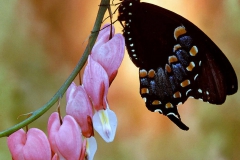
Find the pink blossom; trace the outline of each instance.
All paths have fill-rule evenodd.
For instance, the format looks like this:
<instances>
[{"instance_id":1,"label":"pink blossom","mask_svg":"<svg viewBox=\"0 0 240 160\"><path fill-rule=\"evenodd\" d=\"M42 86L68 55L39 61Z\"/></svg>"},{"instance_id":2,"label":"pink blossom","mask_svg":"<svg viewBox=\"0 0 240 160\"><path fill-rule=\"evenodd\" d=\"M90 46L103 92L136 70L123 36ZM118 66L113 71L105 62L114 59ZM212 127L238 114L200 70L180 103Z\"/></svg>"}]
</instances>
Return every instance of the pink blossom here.
<instances>
[{"instance_id":1,"label":"pink blossom","mask_svg":"<svg viewBox=\"0 0 240 160\"><path fill-rule=\"evenodd\" d=\"M92 120L93 112L91 103L87 94L83 86L76 86L74 82L72 82L72 83L69 87L66 93L67 101L66 112L67 114L72 116L77 122L81 128L83 136L87 137L91 137L93 134L93 129Z\"/></svg>"},{"instance_id":2,"label":"pink blossom","mask_svg":"<svg viewBox=\"0 0 240 160\"><path fill-rule=\"evenodd\" d=\"M13 160L51 160L51 150L49 142L44 132L36 128L31 128L27 133L22 129L19 130L14 133L7 138L7 140L8 146L12 156Z\"/></svg>"},{"instance_id":3,"label":"pink blossom","mask_svg":"<svg viewBox=\"0 0 240 160\"><path fill-rule=\"evenodd\" d=\"M85 69L83 76L83 85L85 89L93 104L93 106L97 111L102 109L106 109L107 103L107 95L109 86L109 82L108 77L106 72L100 64L92 59L90 55L89 55L88 59L88 63Z\"/></svg>"},{"instance_id":4,"label":"pink blossom","mask_svg":"<svg viewBox=\"0 0 240 160\"><path fill-rule=\"evenodd\" d=\"M94 52L98 50L100 50L98 49L102 47L101 46L109 41L110 37L110 31L112 26L112 35L113 37L115 33L115 29L114 26L109 24L105 24L101 29L102 29L99 33L99 35L98 35L96 43L95 42L93 49L92 47L92 52Z\"/></svg>"},{"instance_id":5,"label":"pink blossom","mask_svg":"<svg viewBox=\"0 0 240 160\"><path fill-rule=\"evenodd\" d=\"M57 153L57 156L61 159L73 160L77 160L81 157L82 143L81 130L74 118L69 115L66 115L63 120L61 125L60 123L59 114L56 112L52 113L49 118L48 125L49 142L54 153Z\"/></svg>"},{"instance_id":6,"label":"pink blossom","mask_svg":"<svg viewBox=\"0 0 240 160\"><path fill-rule=\"evenodd\" d=\"M123 59L124 55L125 48L125 44L124 37L123 38L122 34L115 34L114 36L114 30L115 32L114 26L107 24L102 27L104 29L100 31L98 38L98 39L92 50L91 54L92 58L96 61L104 68L108 75L110 84L116 76L117 74L118 69ZM113 34L113 36L109 41L110 34L110 30L111 26L113 30L112 36Z\"/></svg>"}]
</instances>

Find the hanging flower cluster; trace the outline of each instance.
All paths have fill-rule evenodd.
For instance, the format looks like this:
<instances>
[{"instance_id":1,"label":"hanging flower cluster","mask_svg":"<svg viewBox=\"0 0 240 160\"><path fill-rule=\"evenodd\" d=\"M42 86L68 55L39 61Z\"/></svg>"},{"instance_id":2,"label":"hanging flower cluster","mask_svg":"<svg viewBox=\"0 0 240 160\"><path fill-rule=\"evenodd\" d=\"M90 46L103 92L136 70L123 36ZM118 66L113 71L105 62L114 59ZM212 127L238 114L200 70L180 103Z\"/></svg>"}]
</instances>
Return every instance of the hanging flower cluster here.
<instances>
[{"instance_id":1,"label":"hanging flower cluster","mask_svg":"<svg viewBox=\"0 0 240 160\"><path fill-rule=\"evenodd\" d=\"M26 132L22 129L19 130L8 137L8 146L14 160L83 160L85 159L92 160L97 149L97 144L94 135L94 128L106 142L110 142L114 140L117 124L117 118L114 112L110 110L107 99L108 90L112 82L116 76L124 55L124 49L125 45L123 36L120 34L114 34L114 28L108 24L103 27L104 29L100 31L97 41L92 50L91 54L88 58L88 62L83 75L83 85L77 86L73 81L66 93L66 102L67 100L66 111L67 115L62 118L60 114L57 112L52 113L48 121L48 137L40 130L36 128L32 128ZM112 27L112 33L113 37L109 40L111 31L110 27Z\"/></svg>"}]
</instances>

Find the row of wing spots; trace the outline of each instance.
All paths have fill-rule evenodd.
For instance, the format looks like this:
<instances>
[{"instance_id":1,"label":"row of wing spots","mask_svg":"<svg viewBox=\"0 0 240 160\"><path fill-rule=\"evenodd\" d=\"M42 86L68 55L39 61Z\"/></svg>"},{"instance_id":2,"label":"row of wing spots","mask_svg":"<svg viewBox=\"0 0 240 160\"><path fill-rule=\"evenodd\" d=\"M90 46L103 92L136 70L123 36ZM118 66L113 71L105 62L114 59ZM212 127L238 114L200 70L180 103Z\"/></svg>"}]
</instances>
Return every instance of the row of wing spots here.
<instances>
[{"instance_id":1,"label":"row of wing spots","mask_svg":"<svg viewBox=\"0 0 240 160\"><path fill-rule=\"evenodd\" d=\"M186 77L188 75L186 69L179 63L175 63L177 64L172 64L171 66L167 64L166 64L165 68L166 69L162 69L160 66L157 70L157 72L156 73L154 69L147 70L142 68L140 69L139 70L139 74L141 85L143 82L145 86L149 85L149 81L152 79L156 81L160 81L158 80L164 78L164 82L168 80L171 82L171 86L176 86L182 82L183 82L185 76ZM197 73L194 77L194 81L197 78L198 74ZM157 77L154 76L158 75L157 76ZM175 88L172 89L175 90ZM165 74L164 71L164 70L165 70ZM158 77L160 78L157 78Z\"/></svg>"},{"instance_id":2,"label":"row of wing spots","mask_svg":"<svg viewBox=\"0 0 240 160\"><path fill-rule=\"evenodd\" d=\"M136 47L137 46L136 41L133 37L134 37L134 34L132 33L133 31L129 28L127 27L126 26L123 34L125 38L125 42L128 53L130 57L130 58L134 64L138 67L139 67L141 62L140 61L139 57L137 56L139 55L138 51Z\"/></svg>"},{"instance_id":3,"label":"row of wing spots","mask_svg":"<svg viewBox=\"0 0 240 160\"><path fill-rule=\"evenodd\" d=\"M163 103L159 100L152 100L151 103L151 105L156 106L160 105ZM162 105L166 105L165 106L166 109L173 108L174 107L172 103L168 102Z\"/></svg>"},{"instance_id":4,"label":"row of wing spots","mask_svg":"<svg viewBox=\"0 0 240 160\"><path fill-rule=\"evenodd\" d=\"M119 14L121 15L118 15L122 18L123 17L127 17L128 19L128 17L133 15L132 11L133 9L133 7L135 3L133 2L123 1L120 5L119 10ZM126 19L121 19L122 21Z\"/></svg>"},{"instance_id":5,"label":"row of wing spots","mask_svg":"<svg viewBox=\"0 0 240 160\"><path fill-rule=\"evenodd\" d=\"M181 66L182 65L186 70L187 78L182 81L180 81L180 85L183 89L184 90L180 90L183 96L182 99L183 99L182 102L188 97L192 97L191 94L193 90L190 88L193 87L195 82L197 79L199 75L198 72L200 71L201 61L201 60L197 59L200 57L196 57L197 53L198 53L198 49L196 46L192 46L192 47L189 52L182 48L180 44L176 44L178 45L175 45L173 50L179 60ZM178 71L174 72L177 73L178 73ZM202 91L200 90L199 90L200 92ZM175 94L174 97L176 97ZM173 75L175 75L174 73Z\"/></svg>"},{"instance_id":6,"label":"row of wing spots","mask_svg":"<svg viewBox=\"0 0 240 160\"><path fill-rule=\"evenodd\" d=\"M178 115L177 108L177 106L173 105L171 102L163 103L161 101L157 100L147 100L146 103L147 108L151 111L154 112L158 112L162 114L167 115L167 114L172 112L173 113L177 115ZM145 99L145 97L142 98Z\"/></svg>"},{"instance_id":7,"label":"row of wing spots","mask_svg":"<svg viewBox=\"0 0 240 160\"><path fill-rule=\"evenodd\" d=\"M142 78L148 77L149 78L154 78L155 74L155 70L153 69L148 70L148 71L145 69L140 69L139 72L139 77Z\"/></svg>"},{"instance_id":8,"label":"row of wing spots","mask_svg":"<svg viewBox=\"0 0 240 160\"><path fill-rule=\"evenodd\" d=\"M179 112L178 114L177 107L172 105L171 103L167 103L165 106L163 105L158 108L155 108L154 112L159 112L161 114L168 116L172 115L179 119L180 119ZM167 109L166 105L168 106L168 105L172 107L168 108ZM151 108L152 111L152 107L148 107Z\"/></svg>"},{"instance_id":9,"label":"row of wing spots","mask_svg":"<svg viewBox=\"0 0 240 160\"><path fill-rule=\"evenodd\" d=\"M182 81L180 81L180 87L181 85L179 92L181 92L182 98L182 100L183 104L185 100L183 100L188 98L186 97L193 97L195 90L193 90L193 86L195 86L194 84L197 79L198 78L201 65L201 60L199 60L199 56L197 57L196 57L198 53L198 49L196 46L192 46L192 47L188 53L183 47L182 49L180 44L176 44L178 45L175 45L173 50L174 50L176 55L179 60L180 64L182 64L183 68L187 69L186 70L187 78ZM199 93L197 94L201 94L202 91L199 87L198 91ZM173 97L177 99L177 95L173 95ZM177 73L178 73L178 71L174 72ZM177 86L176 88L178 89ZM174 75L176 74L172 74Z\"/></svg>"},{"instance_id":10,"label":"row of wing spots","mask_svg":"<svg viewBox=\"0 0 240 160\"><path fill-rule=\"evenodd\" d=\"M190 95L188 95L191 90L189 90L194 82L193 77L187 78L187 74L183 67L179 62L178 64L174 64L172 65L173 71L171 75L167 75L169 76L169 80L171 84L173 92L174 91L175 91L172 95L173 101L171 102L175 105L179 105L185 102L187 98Z\"/></svg>"},{"instance_id":11,"label":"row of wing spots","mask_svg":"<svg viewBox=\"0 0 240 160\"><path fill-rule=\"evenodd\" d=\"M139 58L137 53L138 51L136 49L136 40L133 38L134 36L133 30L131 29L134 21L133 18L134 20L133 11L132 13L133 7L134 5L138 3L130 2L125 1L127 2L122 2L120 6L121 10L120 9L120 14L125 14L121 17L125 17L125 21L124 32L123 34L125 38L126 45L130 58L137 67L140 66Z\"/></svg>"},{"instance_id":12,"label":"row of wing spots","mask_svg":"<svg viewBox=\"0 0 240 160\"><path fill-rule=\"evenodd\" d=\"M212 91L212 93L210 92L211 88L207 85L209 85L209 81L207 79L206 82L202 83L202 81L196 81L199 78L198 73L194 78L195 83L193 88L195 88L189 93L189 97L193 98L206 102L213 103L211 97L218 97L218 95L214 95ZM211 93L211 95L209 94Z\"/></svg>"},{"instance_id":13,"label":"row of wing spots","mask_svg":"<svg viewBox=\"0 0 240 160\"><path fill-rule=\"evenodd\" d=\"M186 69L186 70L191 72L198 64L195 63L200 63L197 61L193 61L198 59L194 57L197 55L198 51L198 50L197 46L194 46L193 43L193 39L188 35L187 34L186 28L183 26L178 26L174 31L174 38L180 43L175 45L174 45L173 49L173 53L175 53L179 61Z\"/></svg>"},{"instance_id":14,"label":"row of wing spots","mask_svg":"<svg viewBox=\"0 0 240 160\"><path fill-rule=\"evenodd\" d=\"M175 51L176 56L174 55L172 55L168 57L168 64L165 65L165 68L166 72L171 73L172 69L172 67L171 69L172 64L176 64L178 63L184 67L187 71L191 71L195 68L196 64L195 65L194 59L195 59L197 58L192 58L189 53L186 50L179 48ZM198 64L200 62L199 60Z\"/></svg>"},{"instance_id":15,"label":"row of wing spots","mask_svg":"<svg viewBox=\"0 0 240 160\"><path fill-rule=\"evenodd\" d=\"M187 98L186 95L187 97L187 91L189 87L190 83L190 80L186 79L180 83L176 81L176 79L172 76L170 76L169 78L171 85L172 83L172 88L174 92L171 97L171 100L170 100L173 105L179 105L185 102ZM184 86L186 87L181 87Z\"/></svg>"},{"instance_id":16,"label":"row of wing spots","mask_svg":"<svg viewBox=\"0 0 240 160\"><path fill-rule=\"evenodd\" d=\"M136 46L135 39L134 39L132 34L133 34L131 29L128 29L126 26L124 30L124 35L127 49L129 54L131 58L136 59L138 59L136 52Z\"/></svg>"},{"instance_id":17,"label":"row of wing spots","mask_svg":"<svg viewBox=\"0 0 240 160\"><path fill-rule=\"evenodd\" d=\"M180 44L176 44L173 48L173 54L174 52L179 61L179 68L176 69L173 75L174 76L172 79L178 78L178 83L180 79L180 91L184 93L182 94L185 96L190 96L187 94L190 94L192 90L191 88L194 82L198 77L198 73L199 69L195 69L196 67L200 67L201 65L201 60L199 61L197 57L196 57L198 53L198 49L197 46L193 45L193 39L188 35L186 30L184 26L178 26L174 31L174 37L177 41ZM177 71L180 68L185 68L186 72L185 72L187 76L182 76L181 78L181 74ZM175 95L173 95L173 97L178 97ZM185 79L182 78L185 77Z\"/></svg>"},{"instance_id":18,"label":"row of wing spots","mask_svg":"<svg viewBox=\"0 0 240 160\"><path fill-rule=\"evenodd\" d=\"M169 109L183 102L182 101L181 99L177 100L179 101L176 100L175 99L173 103L172 101L174 97L171 96L175 95L176 97L174 98L182 98L181 97L181 93L174 93L173 95L173 90L172 85L169 79L170 78L171 79L164 71L162 68L158 68L157 70L156 77L155 76L154 80L150 80L150 78L140 78L141 87L142 86L147 84L149 85L148 89L148 94L146 94L147 92L141 92L141 94L148 107L148 109L152 111L155 107L155 111L162 113L164 112L165 116L168 113L170 113L170 111L164 111L162 107L166 108L164 109ZM146 80L147 79L150 81L146 82ZM146 88L143 89L146 91ZM151 99L148 98L152 97L151 98ZM160 107L161 105L161 109Z\"/></svg>"}]
</instances>

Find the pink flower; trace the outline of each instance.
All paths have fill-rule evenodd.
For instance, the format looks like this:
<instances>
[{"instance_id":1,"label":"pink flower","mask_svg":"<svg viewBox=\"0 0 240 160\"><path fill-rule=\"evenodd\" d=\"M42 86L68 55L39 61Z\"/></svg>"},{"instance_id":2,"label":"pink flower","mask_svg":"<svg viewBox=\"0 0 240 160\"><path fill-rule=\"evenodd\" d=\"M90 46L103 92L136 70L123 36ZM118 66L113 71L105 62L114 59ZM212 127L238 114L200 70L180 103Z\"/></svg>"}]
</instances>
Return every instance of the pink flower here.
<instances>
[{"instance_id":1,"label":"pink flower","mask_svg":"<svg viewBox=\"0 0 240 160\"><path fill-rule=\"evenodd\" d=\"M100 64L92 59L90 55L88 58L88 63L85 69L83 76L83 85L85 89L93 104L93 106L97 111L102 109L106 109L107 103L107 95L109 86L109 82L108 77L106 72Z\"/></svg>"},{"instance_id":2,"label":"pink flower","mask_svg":"<svg viewBox=\"0 0 240 160\"><path fill-rule=\"evenodd\" d=\"M82 143L81 130L74 118L68 115L65 116L62 122L62 124L60 124L59 114L56 112L52 113L49 118L48 125L49 142L54 153L57 153L57 156L61 159L74 160L78 160L80 157L82 152L83 146L82 148Z\"/></svg>"},{"instance_id":3,"label":"pink flower","mask_svg":"<svg viewBox=\"0 0 240 160\"><path fill-rule=\"evenodd\" d=\"M27 133L22 129L19 130L14 133L7 138L7 140L8 146L12 156L13 160L51 160L51 150L49 142L45 134L40 130L36 128L31 128Z\"/></svg>"},{"instance_id":4,"label":"pink flower","mask_svg":"<svg viewBox=\"0 0 240 160\"><path fill-rule=\"evenodd\" d=\"M96 61L104 68L108 75L109 79L109 80L110 85L115 77L116 77L118 69L123 59L124 55L125 48L125 44L124 37L123 38L122 34L114 34L115 29L113 25L106 24L101 28L104 28L104 29L100 31L98 38L98 39L92 50L91 54L92 58ZM110 34L110 29L112 26L113 31L112 33L113 37L109 40ZM109 27L105 28L104 27L108 26Z\"/></svg>"},{"instance_id":5,"label":"pink flower","mask_svg":"<svg viewBox=\"0 0 240 160\"><path fill-rule=\"evenodd\" d=\"M110 142L114 140L117 124L117 118L114 112L110 110L107 101L107 95L109 86L107 73L105 71L99 63L95 61L89 55L88 62L83 77L83 84L86 91L92 101L93 105L96 110L96 112L93 117L93 124L94 128L106 142Z\"/></svg>"},{"instance_id":6,"label":"pink flower","mask_svg":"<svg viewBox=\"0 0 240 160\"><path fill-rule=\"evenodd\" d=\"M72 82L72 83L69 87L66 93L67 104L66 108L66 112L67 114L72 116L77 122L81 128L83 136L88 137L94 136L93 135L93 129L92 120L93 112L91 103L87 94L83 86L76 86L74 82Z\"/></svg>"},{"instance_id":7,"label":"pink flower","mask_svg":"<svg viewBox=\"0 0 240 160\"><path fill-rule=\"evenodd\" d=\"M109 82L111 84L116 75L123 58L125 45L123 35L119 34L114 35L114 27L112 32L113 37L109 40L110 36L110 26L103 29L99 34L98 39L92 50L91 54L88 58L88 63L85 69L83 76L83 85L92 102L96 112L93 117L93 124L94 128L102 137L106 142L110 142L114 140L117 124L117 118L114 112L110 110L108 104L107 99L107 95L109 86ZM106 27L107 25L103 26Z\"/></svg>"}]
</instances>

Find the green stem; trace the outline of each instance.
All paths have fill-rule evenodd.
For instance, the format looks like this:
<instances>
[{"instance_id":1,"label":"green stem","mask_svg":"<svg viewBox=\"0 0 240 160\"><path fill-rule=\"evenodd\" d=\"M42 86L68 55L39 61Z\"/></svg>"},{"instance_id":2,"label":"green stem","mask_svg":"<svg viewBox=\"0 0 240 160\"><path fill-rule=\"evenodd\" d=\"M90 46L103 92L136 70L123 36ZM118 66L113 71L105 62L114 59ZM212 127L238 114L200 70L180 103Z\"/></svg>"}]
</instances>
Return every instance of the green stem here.
<instances>
[{"instance_id":1,"label":"green stem","mask_svg":"<svg viewBox=\"0 0 240 160\"><path fill-rule=\"evenodd\" d=\"M14 132L24 127L34 121L40 117L56 103L64 94L69 86L78 74L84 65L91 50L97 38L98 34L99 33L95 31L99 31L101 26L102 21L105 13L110 3L110 0L101 0L100 6L99 9L95 23L92 32L89 39L89 42L85 50L83 55L76 66L73 71L61 87L51 99L43 106L37 110L31 113L33 114L28 118L13 126L1 132L0 133L0 137L4 137L8 136Z\"/></svg>"}]
</instances>

